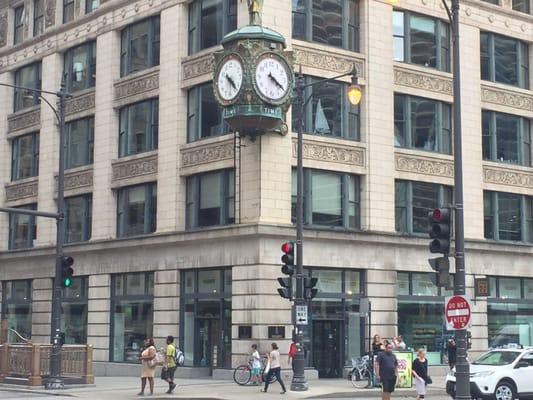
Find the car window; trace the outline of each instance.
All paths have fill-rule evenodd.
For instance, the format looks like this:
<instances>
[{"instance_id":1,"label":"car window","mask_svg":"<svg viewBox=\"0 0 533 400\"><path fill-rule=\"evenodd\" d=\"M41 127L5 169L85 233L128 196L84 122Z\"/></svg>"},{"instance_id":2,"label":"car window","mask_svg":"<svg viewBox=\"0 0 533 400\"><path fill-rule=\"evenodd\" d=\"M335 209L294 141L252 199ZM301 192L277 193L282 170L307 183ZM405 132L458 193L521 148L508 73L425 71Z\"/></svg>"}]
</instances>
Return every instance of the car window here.
<instances>
[{"instance_id":1,"label":"car window","mask_svg":"<svg viewBox=\"0 0 533 400\"><path fill-rule=\"evenodd\" d=\"M533 353L526 353L521 359L520 361L524 361L528 363L530 365L528 366L533 366Z\"/></svg>"},{"instance_id":2,"label":"car window","mask_svg":"<svg viewBox=\"0 0 533 400\"><path fill-rule=\"evenodd\" d=\"M520 353L521 352L507 351L492 351L483 355L472 364L478 365L507 365L513 362Z\"/></svg>"}]
</instances>

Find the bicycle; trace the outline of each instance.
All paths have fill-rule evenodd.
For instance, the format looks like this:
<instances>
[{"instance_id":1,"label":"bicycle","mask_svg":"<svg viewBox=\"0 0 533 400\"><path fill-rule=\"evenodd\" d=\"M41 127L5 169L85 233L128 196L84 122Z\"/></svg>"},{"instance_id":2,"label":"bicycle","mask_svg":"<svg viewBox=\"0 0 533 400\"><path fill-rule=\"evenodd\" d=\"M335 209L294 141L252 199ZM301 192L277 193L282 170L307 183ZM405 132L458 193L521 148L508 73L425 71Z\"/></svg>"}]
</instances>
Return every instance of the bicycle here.
<instances>
[{"instance_id":1,"label":"bicycle","mask_svg":"<svg viewBox=\"0 0 533 400\"><path fill-rule=\"evenodd\" d=\"M350 375L351 382L354 387L360 389L367 388L371 386L371 379L372 375L370 365L370 356L366 355L362 357L357 359L352 358L352 369Z\"/></svg>"},{"instance_id":2,"label":"bicycle","mask_svg":"<svg viewBox=\"0 0 533 400\"><path fill-rule=\"evenodd\" d=\"M242 386L247 385L250 381L252 376L253 364L253 360L249 359L248 364L238 366L234 369L233 378L236 384ZM261 360L261 366L260 371L261 381L264 382L266 377L264 373L265 368L267 363L267 359L263 357ZM276 382L276 377L272 376L270 380L270 384Z\"/></svg>"}]
</instances>

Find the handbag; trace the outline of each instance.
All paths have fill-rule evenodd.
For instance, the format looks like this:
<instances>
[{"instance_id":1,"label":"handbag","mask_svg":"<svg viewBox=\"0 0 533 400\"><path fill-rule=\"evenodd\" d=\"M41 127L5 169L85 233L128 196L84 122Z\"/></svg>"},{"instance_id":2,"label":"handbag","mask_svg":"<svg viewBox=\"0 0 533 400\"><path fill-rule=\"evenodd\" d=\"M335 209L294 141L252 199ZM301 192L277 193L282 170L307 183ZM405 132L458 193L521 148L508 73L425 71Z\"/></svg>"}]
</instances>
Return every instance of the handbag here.
<instances>
[{"instance_id":1,"label":"handbag","mask_svg":"<svg viewBox=\"0 0 533 400\"><path fill-rule=\"evenodd\" d=\"M431 377L429 376L427 376L425 382L427 384L431 384L433 383Z\"/></svg>"}]
</instances>

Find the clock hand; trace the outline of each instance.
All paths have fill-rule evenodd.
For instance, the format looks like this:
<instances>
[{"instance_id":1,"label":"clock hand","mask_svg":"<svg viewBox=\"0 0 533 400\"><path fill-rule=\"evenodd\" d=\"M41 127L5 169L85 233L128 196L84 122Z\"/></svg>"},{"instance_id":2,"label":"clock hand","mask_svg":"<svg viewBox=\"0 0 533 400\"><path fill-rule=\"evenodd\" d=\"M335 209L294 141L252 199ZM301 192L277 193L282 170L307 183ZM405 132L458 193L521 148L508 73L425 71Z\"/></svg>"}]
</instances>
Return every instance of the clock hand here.
<instances>
[{"instance_id":1,"label":"clock hand","mask_svg":"<svg viewBox=\"0 0 533 400\"><path fill-rule=\"evenodd\" d=\"M235 84L235 83L231 77L226 74L225 75L226 79L227 79L232 87L236 90L237 88Z\"/></svg>"},{"instance_id":2,"label":"clock hand","mask_svg":"<svg viewBox=\"0 0 533 400\"><path fill-rule=\"evenodd\" d=\"M284 88L278 81L270 72L268 75L268 76L276 85L277 86L282 90L284 90Z\"/></svg>"}]
</instances>

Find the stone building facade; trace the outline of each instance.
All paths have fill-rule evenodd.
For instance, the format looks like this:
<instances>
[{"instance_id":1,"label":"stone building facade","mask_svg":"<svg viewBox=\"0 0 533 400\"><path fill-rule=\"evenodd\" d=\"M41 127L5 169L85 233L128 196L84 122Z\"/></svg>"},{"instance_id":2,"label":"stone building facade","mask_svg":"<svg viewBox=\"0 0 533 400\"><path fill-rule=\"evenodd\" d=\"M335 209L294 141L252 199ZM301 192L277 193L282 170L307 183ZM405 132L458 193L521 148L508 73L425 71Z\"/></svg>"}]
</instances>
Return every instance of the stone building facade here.
<instances>
[{"instance_id":1,"label":"stone building facade","mask_svg":"<svg viewBox=\"0 0 533 400\"><path fill-rule=\"evenodd\" d=\"M269 133L254 140L227 131L212 97L212 55L224 33L248 23L247 3L235 0L66 0L4 1L0 1L0 82L57 91L64 72L69 90L66 187L68 227L66 253L75 258L76 285L65 292L63 311L67 341L93 344L95 360L103 362L133 362L144 336L152 336L161 344L167 335L175 335L185 352L188 366L208 371L230 368L243 362L252 342L264 349L275 339L287 350L291 339L291 305L276 293L282 244L296 235L290 214L295 194L296 136ZM350 109L344 102L344 81L317 88L305 116L304 165L306 172L306 216L304 264L311 275L319 277L319 294L311 306L310 326L306 334L309 364L324 377L340 375L344 366L368 348L369 334L389 338L402 333L410 347L427 346L433 363L444 362L442 347L447 337L442 318L445 290L431 285L425 227L427 210L451 202L454 169L451 142L452 75L450 71L450 35L445 9L438 0L348 0L310 1L268 0L264 6L262 24L283 34L306 78L335 76L356 67L364 93L360 107ZM466 259L468 295L473 299L472 353L492 345L518 342L533 346L533 226L533 174L530 142L533 114L533 21L531 0L500 0L500 4L475 0L461 1L461 66L464 158ZM0 206L55 211L58 158L58 126L52 109L27 92L0 87ZM2 283L2 313L13 328L36 341L49 341L55 230L54 220L0 215L0 279ZM474 298L473 284L476 277L490 277L491 297ZM360 316L358 303L367 296L371 304L371 316ZM54 95L43 95L54 106Z\"/></svg>"}]
</instances>

